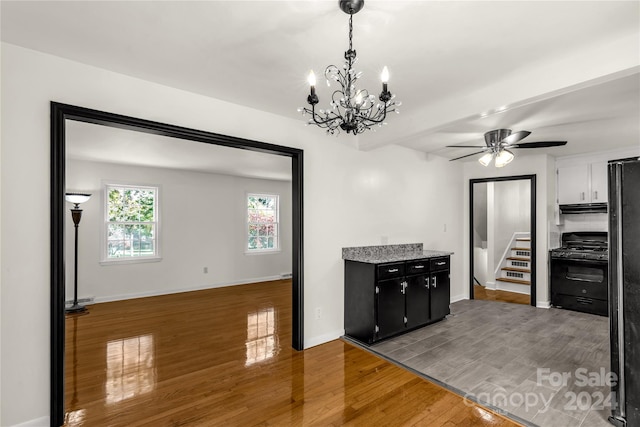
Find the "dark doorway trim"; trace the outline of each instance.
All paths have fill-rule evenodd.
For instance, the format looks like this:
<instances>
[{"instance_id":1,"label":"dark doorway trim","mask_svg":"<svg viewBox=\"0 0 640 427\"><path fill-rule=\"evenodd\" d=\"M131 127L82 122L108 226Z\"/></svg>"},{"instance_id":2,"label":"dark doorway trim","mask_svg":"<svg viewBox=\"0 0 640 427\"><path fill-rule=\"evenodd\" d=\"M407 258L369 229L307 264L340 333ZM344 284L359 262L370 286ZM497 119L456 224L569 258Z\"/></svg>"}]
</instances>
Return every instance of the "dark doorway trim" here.
<instances>
[{"instance_id":1,"label":"dark doorway trim","mask_svg":"<svg viewBox=\"0 0 640 427\"><path fill-rule=\"evenodd\" d=\"M470 271L469 275L470 299L474 299L474 261L473 240L474 220L473 222L474 190L474 184L481 183L522 180L530 180L530 210L531 258L531 280L530 305L536 306L536 267L537 263L536 250L536 193L536 174L532 175L525 175L504 177L500 177L477 179L470 179L469 184L469 259Z\"/></svg>"},{"instance_id":2,"label":"dark doorway trim","mask_svg":"<svg viewBox=\"0 0 640 427\"><path fill-rule=\"evenodd\" d=\"M293 284L292 297L292 347L297 350L302 350L304 345L303 322L303 178L303 151L299 149L239 138L95 110L55 102L51 102L51 230L50 234L51 244L51 365L50 426L62 426L64 419L65 287L64 241L65 187L65 120L71 120L171 137L288 157L292 159L292 221L293 247L292 278Z\"/></svg>"}]
</instances>

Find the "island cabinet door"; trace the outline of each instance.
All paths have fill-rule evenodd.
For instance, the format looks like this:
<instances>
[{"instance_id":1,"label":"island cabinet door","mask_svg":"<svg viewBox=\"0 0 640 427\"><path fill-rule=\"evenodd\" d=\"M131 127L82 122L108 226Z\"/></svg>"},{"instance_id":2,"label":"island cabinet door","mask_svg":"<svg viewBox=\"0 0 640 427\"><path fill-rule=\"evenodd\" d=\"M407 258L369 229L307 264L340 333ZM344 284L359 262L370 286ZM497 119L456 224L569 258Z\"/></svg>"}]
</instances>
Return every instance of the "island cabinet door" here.
<instances>
[{"instance_id":1,"label":"island cabinet door","mask_svg":"<svg viewBox=\"0 0 640 427\"><path fill-rule=\"evenodd\" d=\"M377 282L377 299L376 316L377 338L382 339L404 331L405 327L405 281L401 278L396 279L386 280Z\"/></svg>"},{"instance_id":2,"label":"island cabinet door","mask_svg":"<svg viewBox=\"0 0 640 427\"><path fill-rule=\"evenodd\" d=\"M430 275L422 275L407 278L406 297L406 306L407 328L412 328L427 324L430 318Z\"/></svg>"},{"instance_id":3,"label":"island cabinet door","mask_svg":"<svg viewBox=\"0 0 640 427\"><path fill-rule=\"evenodd\" d=\"M450 313L450 285L449 270L439 271L441 272L432 273L431 278L431 320L438 320L443 318Z\"/></svg>"}]
</instances>

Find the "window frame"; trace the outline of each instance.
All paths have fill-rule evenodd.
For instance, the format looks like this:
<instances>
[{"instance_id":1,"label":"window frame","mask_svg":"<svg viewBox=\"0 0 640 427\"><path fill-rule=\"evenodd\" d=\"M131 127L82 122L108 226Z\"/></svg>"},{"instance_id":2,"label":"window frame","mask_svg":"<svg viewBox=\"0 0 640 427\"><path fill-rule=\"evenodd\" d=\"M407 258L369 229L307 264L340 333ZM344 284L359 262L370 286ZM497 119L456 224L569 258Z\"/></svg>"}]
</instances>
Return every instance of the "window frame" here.
<instances>
[{"instance_id":1,"label":"window frame","mask_svg":"<svg viewBox=\"0 0 640 427\"><path fill-rule=\"evenodd\" d=\"M101 233L101 265L133 264L140 263L157 262L162 261L160 239L161 234L160 213L160 205L159 200L162 186L154 184L135 184L113 181L102 181L102 188L103 227ZM109 225L115 222L109 221L109 216L108 197L109 189L114 187L119 188L124 188L148 190L152 190L155 192L154 203L154 222L139 222L142 224L154 224L154 244L155 250L153 256L132 256L113 258L108 258L108 245L109 241L108 236L109 230Z\"/></svg>"},{"instance_id":2,"label":"window frame","mask_svg":"<svg viewBox=\"0 0 640 427\"><path fill-rule=\"evenodd\" d=\"M244 251L246 255L260 255L278 253L282 251L280 243L280 195L278 194L263 192L246 192L244 199L244 213L246 218L244 232L245 235L244 240ZM249 233L249 228L252 223L248 221L249 210L248 201L249 197L264 197L275 198L276 202L275 205L275 216L276 232L274 238L274 248L258 249L249 249L249 238L251 237Z\"/></svg>"}]
</instances>

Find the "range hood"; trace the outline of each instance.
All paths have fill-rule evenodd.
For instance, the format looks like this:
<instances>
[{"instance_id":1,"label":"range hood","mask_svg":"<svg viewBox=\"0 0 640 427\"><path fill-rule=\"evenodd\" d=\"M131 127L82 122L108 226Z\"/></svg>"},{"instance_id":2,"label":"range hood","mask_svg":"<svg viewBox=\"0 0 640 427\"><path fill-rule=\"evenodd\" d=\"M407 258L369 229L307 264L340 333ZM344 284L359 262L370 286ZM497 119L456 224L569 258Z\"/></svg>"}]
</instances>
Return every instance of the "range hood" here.
<instances>
[{"instance_id":1,"label":"range hood","mask_svg":"<svg viewBox=\"0 0 640 427\"><path fill-rule=\"evenodd\" d=\"M597 213L607 213L607 203L589 203L587 204L569 204L559 205L560 211L563 214L574 214Z\"/></svg>"}]
</instances>

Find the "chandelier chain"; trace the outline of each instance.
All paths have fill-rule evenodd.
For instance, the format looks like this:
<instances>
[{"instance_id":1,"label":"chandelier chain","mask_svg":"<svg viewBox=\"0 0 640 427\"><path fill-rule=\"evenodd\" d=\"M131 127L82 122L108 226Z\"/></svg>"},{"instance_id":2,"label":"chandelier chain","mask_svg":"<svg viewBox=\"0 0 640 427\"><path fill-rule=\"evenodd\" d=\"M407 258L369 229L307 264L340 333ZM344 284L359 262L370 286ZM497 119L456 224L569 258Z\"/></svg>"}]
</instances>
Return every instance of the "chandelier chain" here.
<instances>
[{"instance_id":1,"label":"chandelier chain","mask_svg":"<svg viewBox=\"0 0 640 427\"><path fill-rule=\"evenodd\" d=\"M349 50L352 50L352 40L353 26L352 24L353 16L351 13L349 20Z\"/></svg>"}]
</instances>

